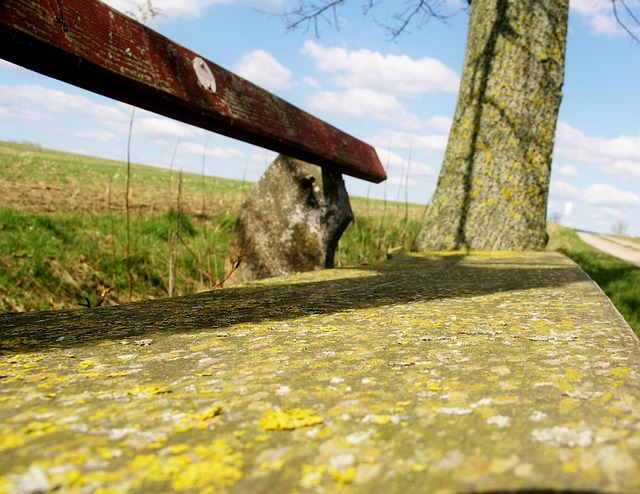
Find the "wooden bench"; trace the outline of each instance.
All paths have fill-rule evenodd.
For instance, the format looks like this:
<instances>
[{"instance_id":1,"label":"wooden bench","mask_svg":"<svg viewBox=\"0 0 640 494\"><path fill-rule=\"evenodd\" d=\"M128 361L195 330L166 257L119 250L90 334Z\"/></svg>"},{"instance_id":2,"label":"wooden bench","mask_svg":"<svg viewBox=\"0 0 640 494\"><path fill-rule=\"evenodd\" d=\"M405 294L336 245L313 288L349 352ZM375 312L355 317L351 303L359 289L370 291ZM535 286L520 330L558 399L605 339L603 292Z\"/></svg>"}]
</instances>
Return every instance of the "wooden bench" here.
<instances>
[{"instance_id":1,"label":"wooden bench","mask_svg":"<svg viewBox=\"0 0 640 494\"><path fill-rule=\"evenodd\" d=\"M272 279L192 296L82 311L60 311L0 315L0 492L360 492L364 493L571 492L640 492L640 345L637 338L600 289L570 260L552 252L406 256L375 267L323 271ZM34 2L2 0L0 4L0 57L57 78L117 99L353 176L379 183L386 176L373 149L96 1L64 0Z\"/></svg>"},{"instance_id":2,"label":"wooden bench","mask_svg":"<svg viewBox=\"0 0 640 494\"><path fill-rule=\"evenodd\" d=\"M274 95L228 71L102 3L94 0L63 0L49 1L3 0L0 4L0 57L35 71L92 91L208 130L244 141L345 174L377 183L386 179L386 174L373 147L308 114Z\"/></svg>"},{"instance_id":3,"label":"wooden bench","mask_svg":"<svg viewBox=\"0 0 640 494\"><path fill-rule=\"evenodd\" d=\"M281 153L256 186L263 188L259 195L250 194L240 211L230 246L233 258L244 252L250 253L233 280L257 278L312 269L333 267L334 253L341 235L353 217L341 173L377 183L386 179L386 174L373 147L333 127L246 80L164 37L134 20L95 0L65 0L47 1L8 0L0 2L0 57L46 75L172 118ZM302 190L309 176L315 181L312 189ZM298 211L297 215L286 215L289 210ZM293 244L286 239L303 240ZM264 190L264 181L272 185ZM307 201L310 192L314 201Z\"/></svg>"},{"instance_id":4,"label":"wooden bench","mask_svg":"<svg viewBox=\"0 0 640 494\"><path fill-rule=\"evenodd\" d=\"M572 261L556 253L495 253L464 255L429 255L395 259L381 266L321 271L263 281L192 296L97 309L0 315L0 492L167 492L287 493L292 492L409 493L533 492L640 493L640 351L638 339L599 288Z\"/></svg>"}]
</instances>

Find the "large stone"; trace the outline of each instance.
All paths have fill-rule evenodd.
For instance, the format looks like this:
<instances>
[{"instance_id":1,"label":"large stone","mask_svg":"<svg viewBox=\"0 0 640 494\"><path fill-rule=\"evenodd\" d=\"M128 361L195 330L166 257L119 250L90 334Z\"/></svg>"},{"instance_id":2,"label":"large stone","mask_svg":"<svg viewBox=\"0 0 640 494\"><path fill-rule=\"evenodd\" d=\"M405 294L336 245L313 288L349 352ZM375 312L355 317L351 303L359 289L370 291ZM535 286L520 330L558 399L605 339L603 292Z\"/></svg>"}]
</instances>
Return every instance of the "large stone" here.
<instances>
[{"instance_id":1,"label":"large stone","mask_svg":"<svg viewBox=\"0 0 640 494\"><path fill-rule=\"evenodd\" d=\"M287 156L279 155L256 184L241 209L230 245L230 253L235 256L242 251L248 253L241 266L229 281L234 283L333 267L335 250L342 234L353 217L347 192L341 174Z\"/></svg>"}]
</instances>

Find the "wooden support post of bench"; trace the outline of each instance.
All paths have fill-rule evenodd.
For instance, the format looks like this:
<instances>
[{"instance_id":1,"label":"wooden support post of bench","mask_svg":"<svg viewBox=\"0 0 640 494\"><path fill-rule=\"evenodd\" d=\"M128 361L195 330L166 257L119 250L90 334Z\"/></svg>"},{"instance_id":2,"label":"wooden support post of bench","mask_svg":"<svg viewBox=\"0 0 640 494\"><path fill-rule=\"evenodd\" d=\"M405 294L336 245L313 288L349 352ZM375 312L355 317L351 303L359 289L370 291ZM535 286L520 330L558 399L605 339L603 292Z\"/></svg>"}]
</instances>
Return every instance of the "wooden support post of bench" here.
<instances>
[{"instance_id":1,"label":"wooden support post of bench","mask_svg":"<svg viewBox=\"0 0 640 494\"><path fill-rule=\"evenodd\" d=\"M0 57L43 74L118 100L221 134L244 141L351 176L378 183L386 179L386 174L373 147L314 117L261 88L215 64L102 3L94 0L67 0L47 1L5 0L0 3Z\"/></svg>"}]
</instances>

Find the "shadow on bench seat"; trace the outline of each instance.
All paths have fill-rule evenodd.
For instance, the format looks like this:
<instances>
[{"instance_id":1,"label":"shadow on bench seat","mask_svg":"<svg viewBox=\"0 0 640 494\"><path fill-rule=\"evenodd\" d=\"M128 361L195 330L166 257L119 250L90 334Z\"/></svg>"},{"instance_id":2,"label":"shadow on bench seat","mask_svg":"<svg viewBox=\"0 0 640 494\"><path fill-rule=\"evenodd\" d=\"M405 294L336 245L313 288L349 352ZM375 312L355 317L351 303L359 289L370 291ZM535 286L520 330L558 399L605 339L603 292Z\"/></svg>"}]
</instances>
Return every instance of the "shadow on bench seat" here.
<instances>
[{"instance_id":1,"label":"shadow on bench seat","mask_svg":"<svg viewBox=\"0 0 640 494\"><path fill-rule=\"evenodd\" d=\"M0 315L0 453L0 490L28 492L110 489L115 491L330 492L640 492L640 403L638 339L602 292L572 261L556 253L474 253L453 255L427 254L397 259L375 266L321 271L261 281L191 296L87 310Z\"/></svg>"}]
</instances>

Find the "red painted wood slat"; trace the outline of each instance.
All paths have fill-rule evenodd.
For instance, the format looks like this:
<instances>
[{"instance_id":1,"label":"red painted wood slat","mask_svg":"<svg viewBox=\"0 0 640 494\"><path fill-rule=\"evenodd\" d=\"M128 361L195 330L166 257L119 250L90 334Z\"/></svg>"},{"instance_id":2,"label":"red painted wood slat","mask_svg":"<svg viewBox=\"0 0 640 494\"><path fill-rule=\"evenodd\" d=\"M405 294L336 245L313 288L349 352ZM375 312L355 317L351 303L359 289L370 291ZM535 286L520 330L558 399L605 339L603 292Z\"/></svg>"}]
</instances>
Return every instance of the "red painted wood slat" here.
<instances>
[{"instance_id":1,"label":"red painted wood slat","mask_svg":"<svg viewBox=\"0 0 640 494\"><path fill-rule=\"evenodd\" d=\"M386 174L373 147L347 134L176 43L96 0L0 0L0 57L38 72L89 90L214 132L238 139L359 178L378 183L386 179ZM207 81L209 74L212 78L210 87Z\"/></svg>"}]
</instances>

